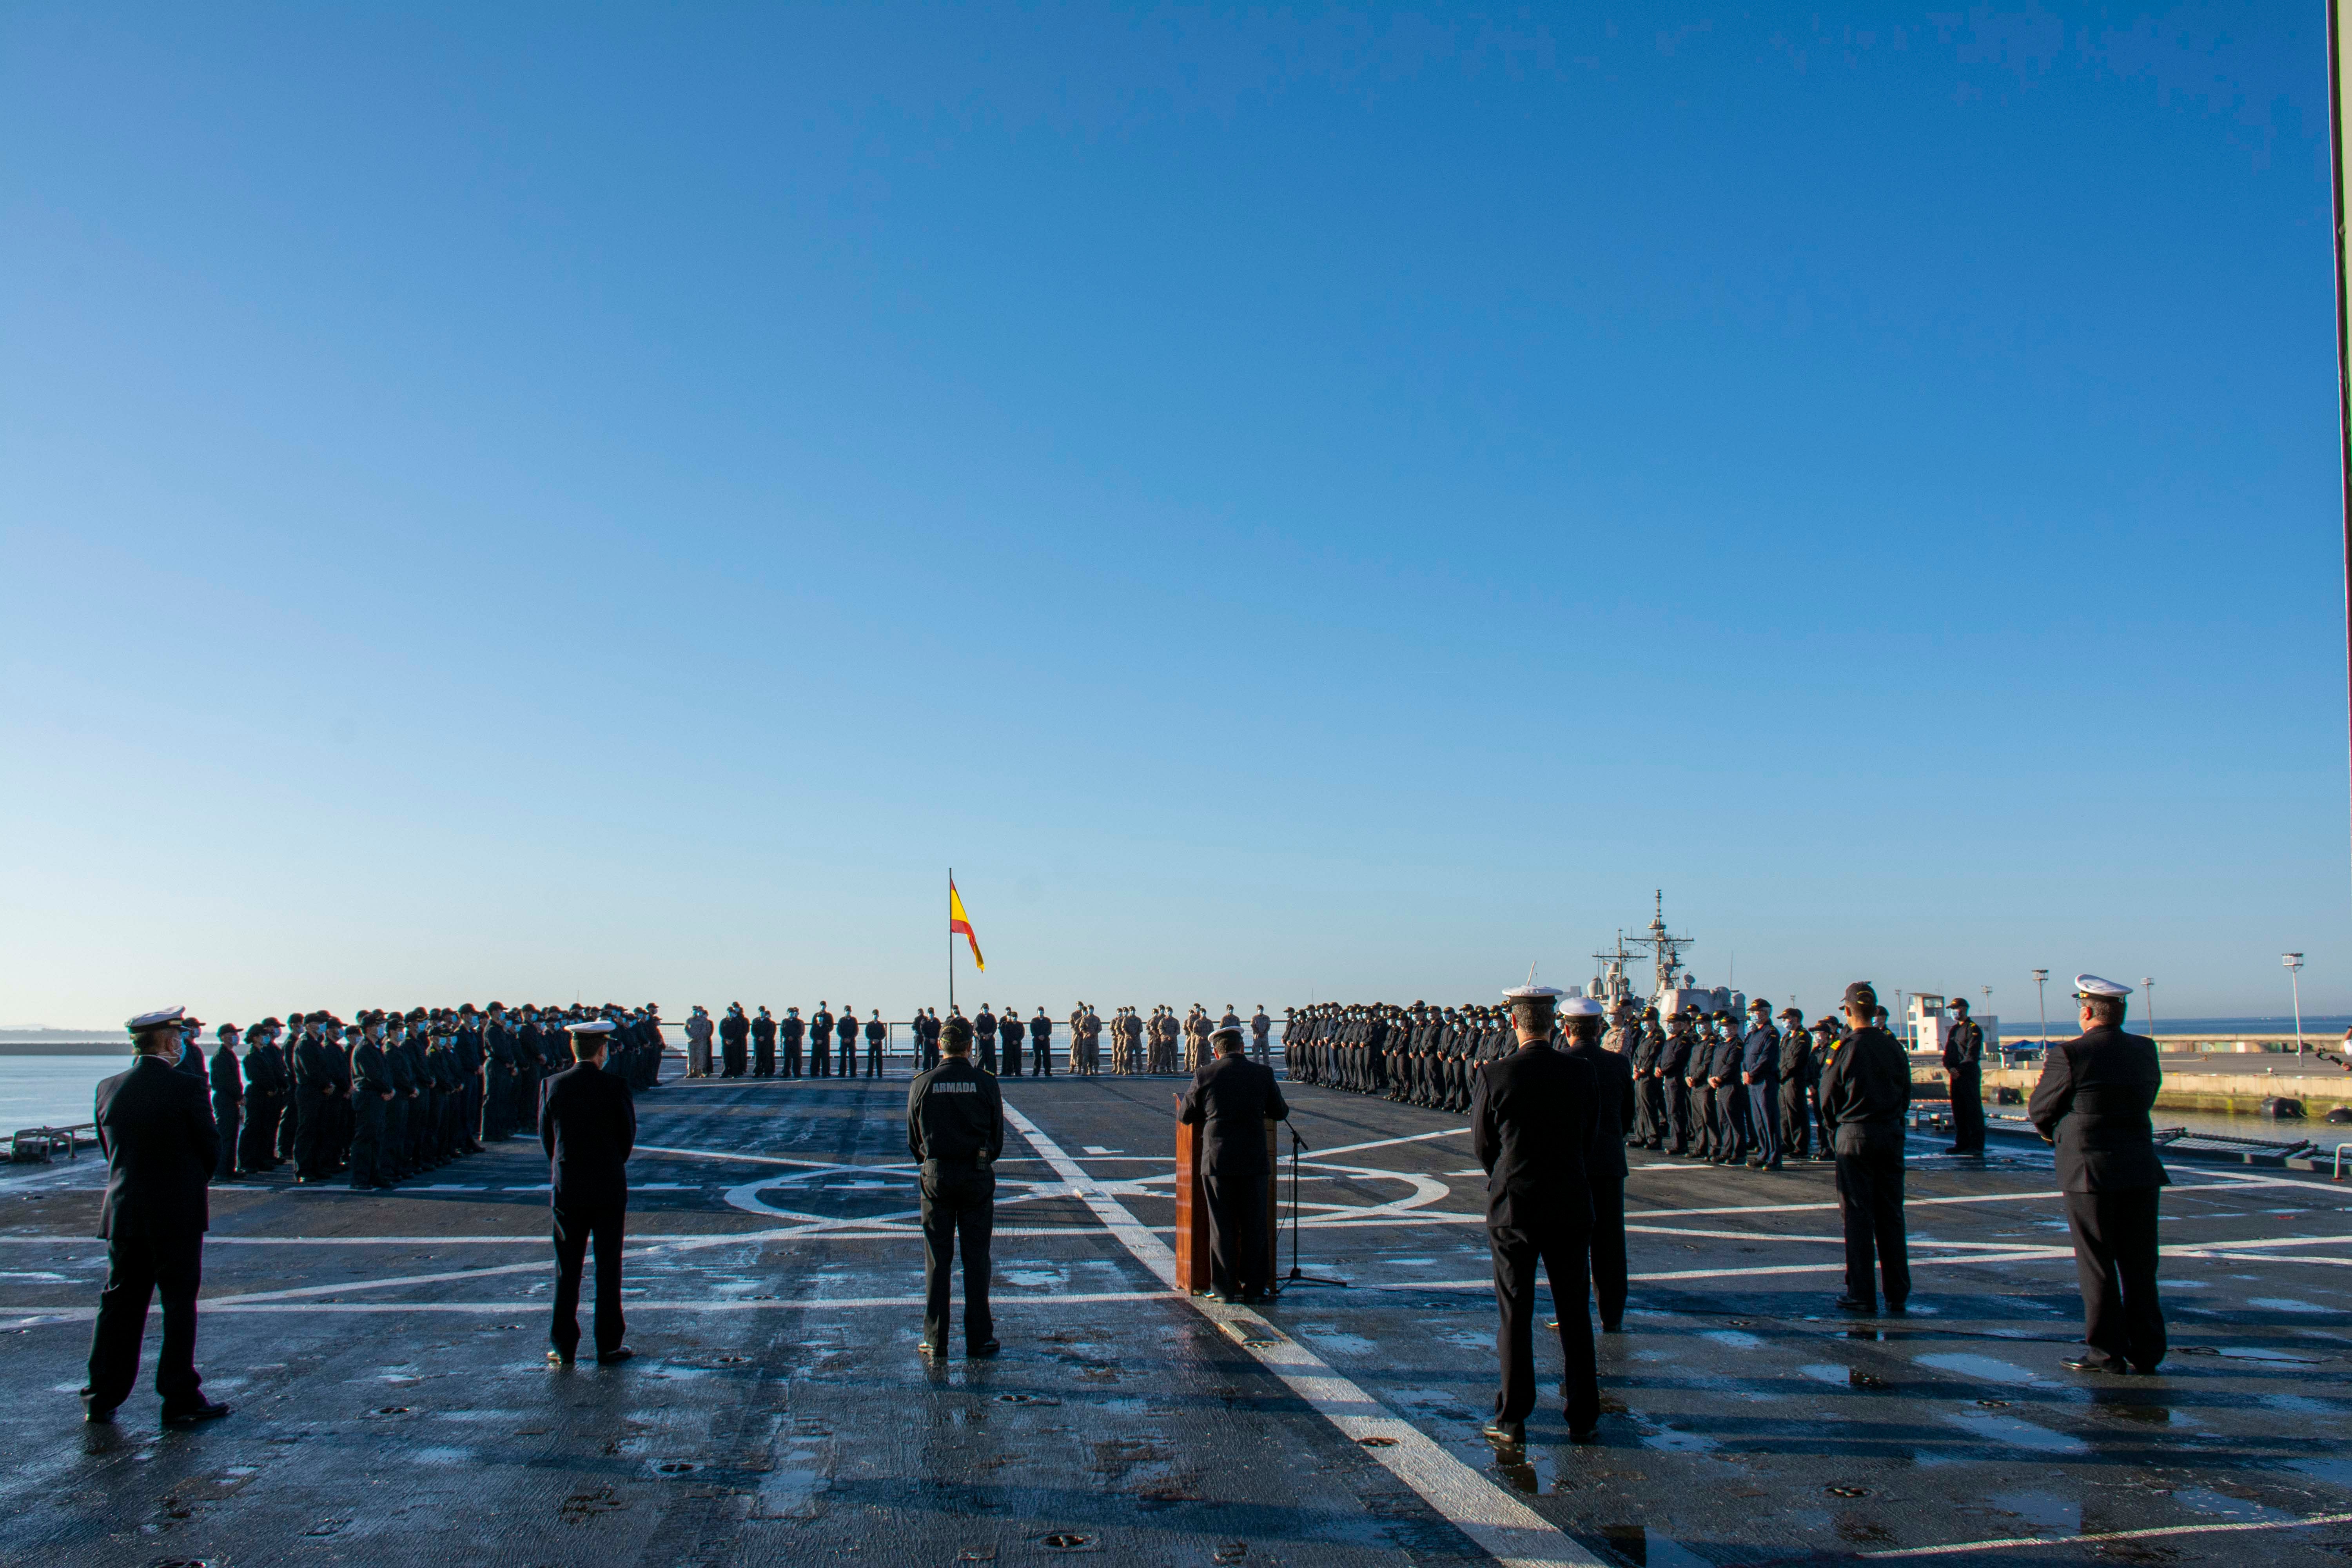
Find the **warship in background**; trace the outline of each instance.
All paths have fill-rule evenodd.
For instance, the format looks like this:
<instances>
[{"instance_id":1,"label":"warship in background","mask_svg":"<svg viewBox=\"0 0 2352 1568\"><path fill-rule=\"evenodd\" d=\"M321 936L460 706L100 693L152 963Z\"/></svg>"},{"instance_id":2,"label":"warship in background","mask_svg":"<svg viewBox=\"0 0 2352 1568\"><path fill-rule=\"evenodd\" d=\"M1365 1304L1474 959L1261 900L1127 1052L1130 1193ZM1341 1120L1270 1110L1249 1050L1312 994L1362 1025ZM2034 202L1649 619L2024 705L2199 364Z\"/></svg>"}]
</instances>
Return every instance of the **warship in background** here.
<instances>
[{"instance_id":1,"label":"warship in background","mask_svg":"<svg viewBox=\"0 0 2352 1568\"><path fill-rule=\"evenodd\" d=\"M1696 942L1690 935L1672 933L1663 916L1663 892L1654 890L1654 917L1643 934L1628 939L1621 928L1612 950L1592 955L1600 969L1586 992L1612 1009L1621 1001L1655 1006L1663 1020L1687 1012L1708 1016L1722 1011L1742 1020L1748 1005L1747 994L1730 985L1709 987L1697 985L1683 954ZM1902 1037L1908 1051L1940 1056L1953 1023L1944 994L1895 992L1902 1017ZM1979 1011L1972 1016L1983 1031L1985 1051L1997 1054L2003 1049L1999 1016ZM1648 996L1638 995L1628 967L1646 957L1654 967Z\"/></svg>"}]
</instances>

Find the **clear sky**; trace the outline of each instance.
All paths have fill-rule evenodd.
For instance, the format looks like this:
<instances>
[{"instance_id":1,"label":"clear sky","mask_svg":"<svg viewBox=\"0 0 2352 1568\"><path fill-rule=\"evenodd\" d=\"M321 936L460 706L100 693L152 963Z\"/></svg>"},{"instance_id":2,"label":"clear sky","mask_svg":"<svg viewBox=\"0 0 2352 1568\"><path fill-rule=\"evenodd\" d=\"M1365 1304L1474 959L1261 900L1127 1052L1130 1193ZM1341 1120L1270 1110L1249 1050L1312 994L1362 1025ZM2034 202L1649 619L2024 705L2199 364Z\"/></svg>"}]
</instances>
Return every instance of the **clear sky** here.
<instances>
[{"instance_id":1,"label":"clear sky","mask_svg":"<svg viewBox=\"0 0 2352 1568\"><path fill-rule=\"evenodd\" d=\"M1488 998L1528 967L1567 984L1663 889L1701 977L1825 1006L1846 979L1974 994L2030 1020L2032 966L2158 979L2158 1013L2284 1012L2284 948L2307 952L2306 1006L2351 1011L2343 627L2323 6L1814 8L1283 9L15 5L0 21L0 1025L103 1025L171 1001L218 1016L475 999L940 1005L951 865L992 963L958 998L1034 1005Z\"/></svg>"}]
</instances>

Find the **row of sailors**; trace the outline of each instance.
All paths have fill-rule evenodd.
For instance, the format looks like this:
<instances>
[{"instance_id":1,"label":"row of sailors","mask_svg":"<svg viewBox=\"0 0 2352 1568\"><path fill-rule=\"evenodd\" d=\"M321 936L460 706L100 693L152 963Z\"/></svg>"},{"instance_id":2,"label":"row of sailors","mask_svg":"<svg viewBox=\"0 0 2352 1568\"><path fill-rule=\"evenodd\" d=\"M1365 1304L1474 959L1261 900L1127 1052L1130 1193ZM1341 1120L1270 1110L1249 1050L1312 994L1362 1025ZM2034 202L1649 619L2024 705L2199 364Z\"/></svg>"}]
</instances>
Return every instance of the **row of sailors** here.
<instances>
[{"instance_id":1,"label":"row of sailors","mask_svg":"<svg viewBox=\"0 0 2352 1568\"><path fill-rule=\"evenodd\" d=\"M1773 1018L1768 1003L1752 1001L1744 1025L1726 1010L1708 1016L1687 1010L1664 1020L1656 1008L1618 1004L1603 1045L1627 1059L1635 1081L1634 1120L1625 1137L1628 1146L1720 1163L1777 1171L1785 1157L1809 1158L1817 1140L1819 1068L1831 1046L1844 1037L1844 1025L1827 1015L1809 1026L1794 1005ZM1505 1009L1483 1006L1439 1007L1417 1001L1410 1006L1327 1004L1293 1011L1284 1032L1290 1079L1459 1114L1469 1110L1476 1068L1509 1056L1517 1047Z\"/></svg>"},{"instance_id":2,"label":"row of sailors","mask_svg":"<svg viewBox=\"0 0 2352 1568\"><path fill-rule=\"evenodd\" d=\"M763 1005L751 1016L735 1002L715 1024L703 1005L696 1005L687 1024L688 1078L711 1076L713 1065L711 1044L714 1033L719 1042L718 1077L836 1077L835 1047L838 1043L838 1077L857 1077L857 1045L862 1033L866 1047L866 1076L879 1078L889 1028L878 1009L861 1024L854 1005L845 1005L837 1017L823 999L805 1021L797 1007L788 1007L782 1019L774 1018ZM919 1039L924 1037L920 1014L915 1023Z\"/></svg>"},{"instance_id":3,"label":"row of sailors","mask_svg":"<svg viewBox=\"0 0 2352 1568\"><path fill-rule=\"evenodd\" d=\"M779 1020L763 1005L750 1016L736 1003L716 1022L698 1005L687 1024L688 1077L710 1076L714 1063L709 1042L719 1041L718 1077L828 1077L858 1075L855 1043L863 1032L866 1076L880 1077L890 1028L878 1011L860 1024L852 1006L836 1016L823 999L807 1020L793 1006ZM1230 1003L1220 1018L1197 1003L1182 1020L1164 1004L1144 1017L1135 1007L1120 1007L1106 1021L1091 1004L1080 1002L1068 1016L1067 1071L1091 1077L1108 1068L1113 1074L1171 1074L1197 1071L1213 1057L1210 1037L1219 1027L1248 1029L1255 1060L1267 1061L1272 1022L1262 1004L1245 1022ZM1055 1021L1040 1006L1025 1020L1014 1006L999 1013L986 1003L968 1020L953 1004L943 1020L935 1008L919 1010L910 1023L919 1070L928 1070L940 1062L940 1037L949 1019L962 1019L972 1030L979 1069L1006 1077L1024 1076L1024 1051L1028 1074L1049 1078L1054 1070Z\"/></svg>"},{"instance_id":4,"label":"row of sailors","mask_svg":"<svg viewBox=\"0 0 2352 1568\"><path fill-rule=\"evenodd\" d=\"M600 1018L614 1025L608 1067L640 1090L656 1086L663 1043L658 1008L509 1008L496 1002L487 1007L362 1011L350 1025L326 1010L265 1019L245 1029L224 1023L209 1060L197 1042L205 1026L184 1018L179 1070L206 1079L221 1142L215 1180L267 1173L292 1162L298 1184L320 1183L344 1175L354 1188L386 1188L520 1131L535 1131L540 1084L570 1064L567 1026Z\"/></svg>"},{"instance_id":5,"label":"row of sailors","mask_svg":"<svg viewBox=\"0 0 2352 1568\"><path fill-rule=\"evenodd\" d=\"M1287 1074L1294 1080L1386 1098L1428 1109L1465 1113L1470 1109L1473 1080L1477 1066L1509 1056L1517 1047L1505 1009L1475 1005L1440 1008L1418 1000L1410 1005L1325 1004L1291 1011L1283 1035Z\"/></svg>"}]
</instances>

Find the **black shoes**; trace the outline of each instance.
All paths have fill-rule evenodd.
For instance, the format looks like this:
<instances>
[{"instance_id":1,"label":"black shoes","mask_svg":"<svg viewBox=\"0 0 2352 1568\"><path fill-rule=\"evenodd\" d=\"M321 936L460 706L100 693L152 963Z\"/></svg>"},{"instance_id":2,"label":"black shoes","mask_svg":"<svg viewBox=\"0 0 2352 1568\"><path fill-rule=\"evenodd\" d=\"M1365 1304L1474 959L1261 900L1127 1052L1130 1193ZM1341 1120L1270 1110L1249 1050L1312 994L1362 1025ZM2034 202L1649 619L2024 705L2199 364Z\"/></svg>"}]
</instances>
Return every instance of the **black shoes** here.
<instances>
[{"instance_id":1,"label":"black shoes","mask_svg":"<svg viewBox=\"0 0 2352 1568\"><path fill-rule=\"evenodd\" d=\"M173 1426L191 1426L205 1421L226 1417L231 1411L226 1404L200 1398L195 1403L179 1405L166 1405L163 1408L162 1417L163 1424Z\"/></svg>"},{"instance_id":2,"label":"black shoes","mask_svg":"<svg viewBox=\"0 0 2352 1568\"><path fill-rule=\"evenodd\" d=\"M966 1353L968 1359L984 1359L997 1355L1001 1348L999 1342L992 1337L973 1345L968 1346Z\"/></svg>"},{"instance_id":3,"label":"black shoes","mask_svg":"<svg viewBox=\"0 0 2352 1568\"><path fill-rule=\"evenodd\" d=\"M928 1340L919 1341L917 1348L919 1354L928 1358L938 1358L942 1356L944 1352L942 1347L937 1342Z\"/></svg>"},{"instance_id":4,"label":"black shoes","mask_svg":"<svg viewBox=\"0 0 2352 1568\"><path fill-rule=\"evenodd\" d=\"M574 1363L574 1353L551 1348L546 1353L546 1359L551 1367L569 1368Z\"/></svg>"},{"instance_id":5,"label":"black shoes","mask_svg":"<svg viewBox=\"0 0 2352 1568\"><path fill-rule=\"evenodd\" d=\"M1525 1436L1524 1421L1497 1419L1486 1425L1482 1430L1482 1435L1490 1441L1501 1445L1512 1447L1523 1447Z\"/></svg>"},{"instance_id":6,"label":"black shoes","mask_svg":"<svg viewBox=\"0 0 2352 1568\"><path fill-rule=\"evenodd\" d=\"M1571 1443L1581 1445L1590 1444L1598 1440L1599 1430L1597 1422L1592 1425L1582 1427L1571 1426L1570 1430L1570 1439Z\"/></svg>"},{"instance_id":7,"label":"black shoes","mask_svg":"<svg viewBox=\"0 0 2352 1568\"><path fill-rule=\"evenodd\" d=\"M1853 1313L1874 1314L1876 1310L1875 1300L1867 1300L1843 1295L1836 1299L1833 1304L1837 1310Z\"/></svg>"},{"instance_id":8,"label":"black shoes","mask_svg":"<svg viewBox=\"0 0 2352 1568\"><path fill-rule=\"evenodd\" d=\"M90 1390L83 1389L79 1396L85 1409L84 1421L90 1424L110 1424L113 1421L116 1406L110 1405L103 1405L93 1404Z\"/></svg>"},{"instance_id":9,"label":"black shoes","mask_svg":"<svg viewBox=\"0 0 2352 1568\"><path fill-rule=\"evenodd\" d=\"M624 1344L612 1350L598 1352L595 1359L599 1365L617 1364L634 1358L635 1352Z\"/></svg>"},{"instance_id":10,"label":"black shoes","mask_svg":"<svg viewBox=\"0 0 2352 1568\"><path fill-rule=\"evenodd\" d=\"M2127 1363L2115 1360L2097 1352L2087 1352L2082 1355L2066 1358L2061 1363L2068 1371L2101 1373L2127 1376L2132 1370Z\"/></svg>"}]
</instances>

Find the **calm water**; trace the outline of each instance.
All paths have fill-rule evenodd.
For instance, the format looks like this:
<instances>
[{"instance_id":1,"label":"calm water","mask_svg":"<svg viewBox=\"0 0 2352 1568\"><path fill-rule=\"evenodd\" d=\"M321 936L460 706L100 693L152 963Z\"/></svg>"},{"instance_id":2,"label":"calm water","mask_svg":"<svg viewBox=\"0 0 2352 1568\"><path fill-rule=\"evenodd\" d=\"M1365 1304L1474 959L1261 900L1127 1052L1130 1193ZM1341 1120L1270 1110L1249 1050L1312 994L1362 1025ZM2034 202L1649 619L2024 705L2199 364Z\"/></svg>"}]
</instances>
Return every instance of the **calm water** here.
<instances>
[{"instance_id":1,"label":"calm water","mask_svg":"<svg viewBox=\"0 0 2352 1568\"><path fill-rule=\"evenodd\" d=\"M122 1055L0 1057L0 1139L20 1128L45 1125L71 1125L90 1121L95 1087L100 1080L126 1069L131 1060L127 1049Z\"/></svg>"}]
</instances>

